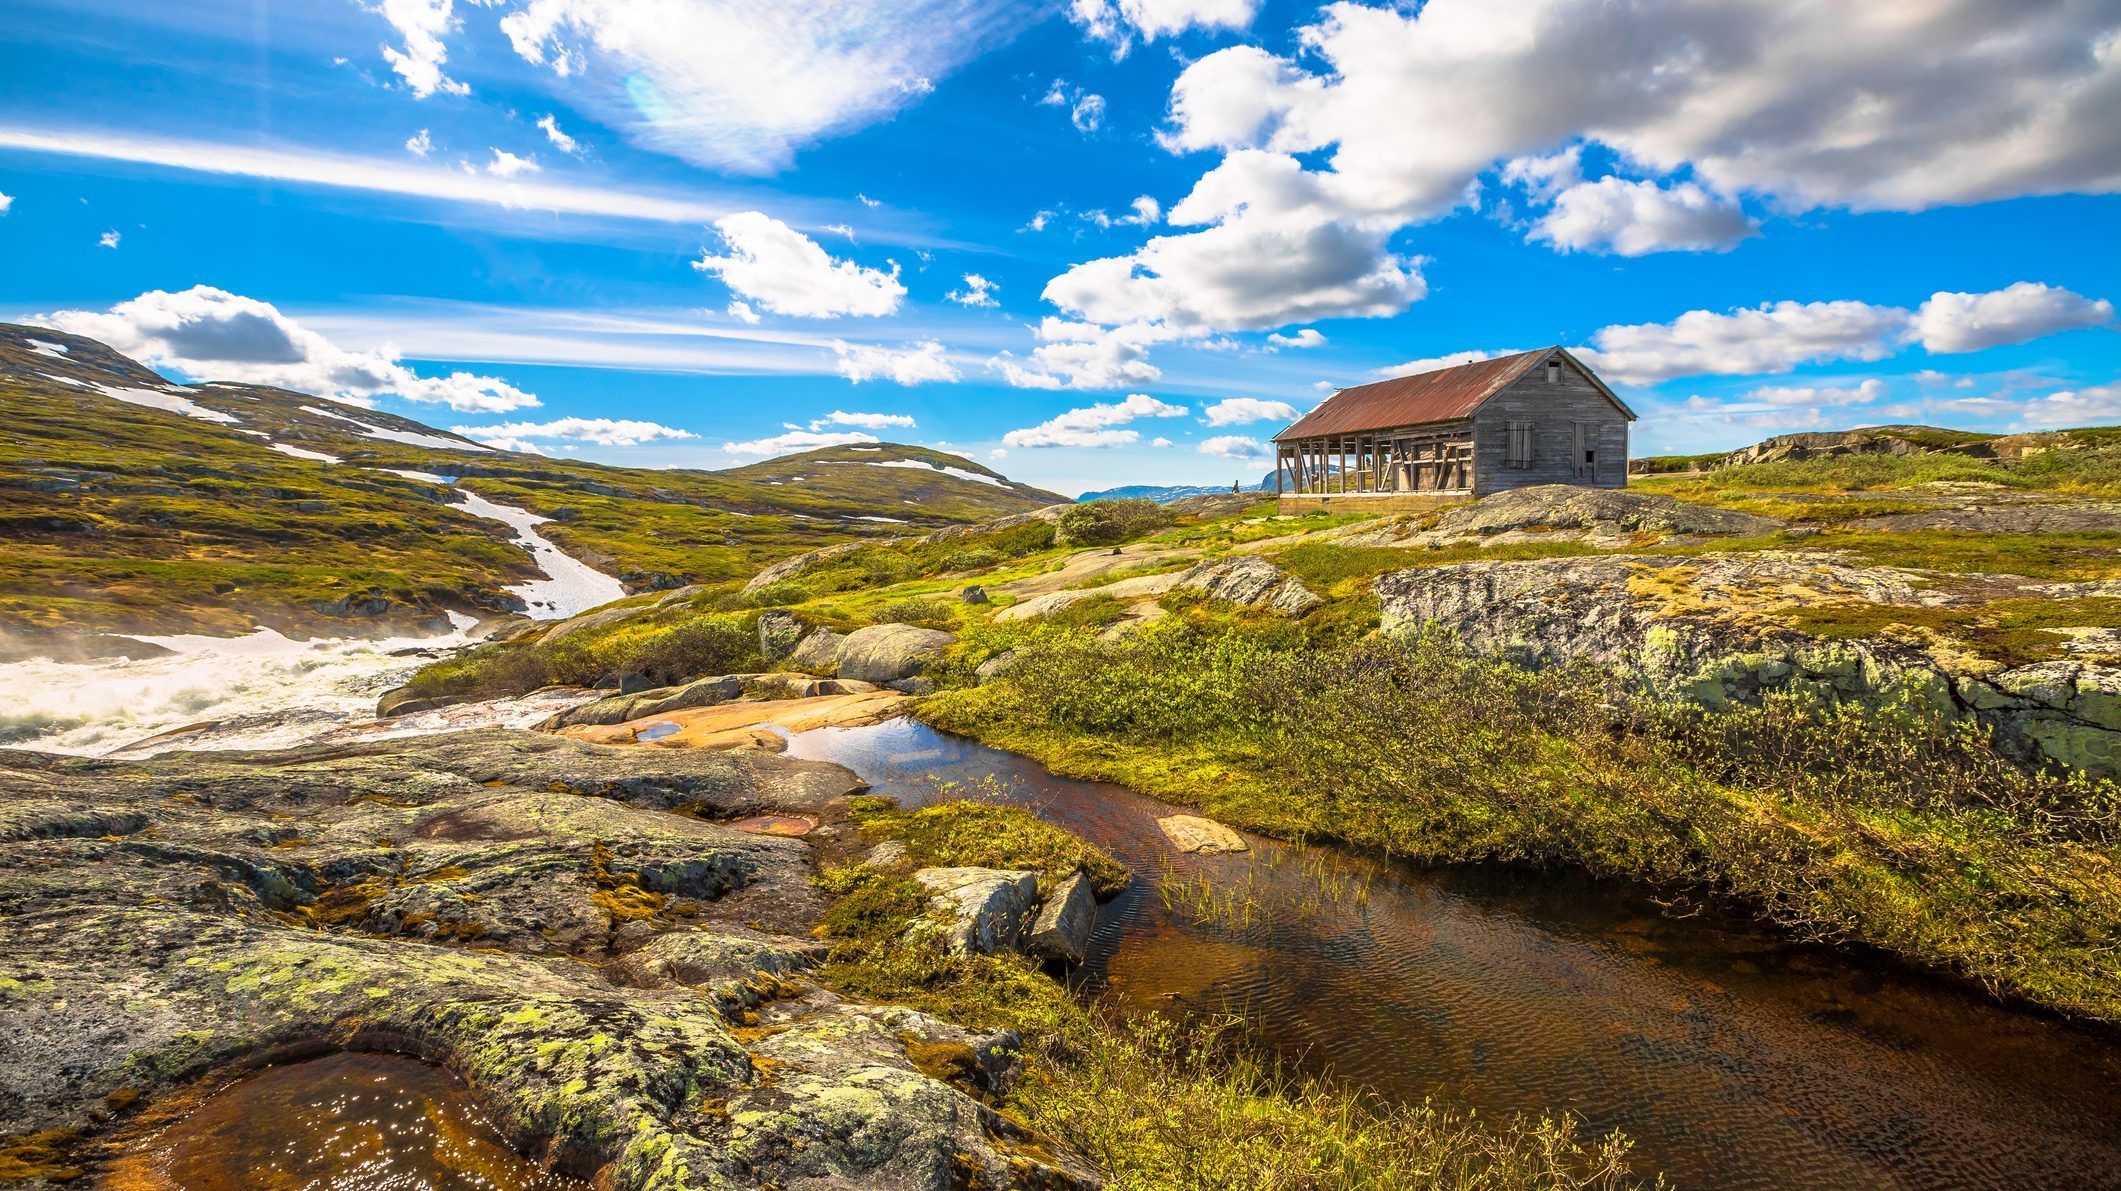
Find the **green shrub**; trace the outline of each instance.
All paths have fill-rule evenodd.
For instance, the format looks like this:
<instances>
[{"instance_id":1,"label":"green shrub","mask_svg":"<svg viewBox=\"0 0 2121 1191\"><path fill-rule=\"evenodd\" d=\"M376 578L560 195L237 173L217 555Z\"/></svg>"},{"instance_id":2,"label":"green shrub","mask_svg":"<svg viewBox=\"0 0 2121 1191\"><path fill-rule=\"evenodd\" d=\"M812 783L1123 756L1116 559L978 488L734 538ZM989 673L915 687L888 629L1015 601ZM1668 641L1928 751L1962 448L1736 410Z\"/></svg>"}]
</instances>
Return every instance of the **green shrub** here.
<instances>
[{"instance_id":1,"label":"green shrub","mask_svg":"<svg viewBox=\"0 0 2121 1191\"><path fill-rule=\"evenodd\" d=\"M954 623L955 613L951 605L943 600L913 597L894 600L877 606L871 614L872 623L883 624L899 623L934 628L948 628Z\"/></svg>"},{"instance_id":2,"label":"green shrub","mask_svg":"<svg viewBox=\"0 0 2121 1191\"><path fill-rule=\"evenodd\" d=\"M812 593L804 587L788 580L765 585L751 592L744 600L752 607L766 608L801 604L812 598Z\"/></svg>"},{"instance_id":3,"label":"green shrub","mask_svg":"<svg viewBox=\"0 0 2121 1191\"><path fill-rule=\"evenodd\" d=\"M999 565L1005 560L1001 552L981 546L956 552L947 556L942 560L941 569L945 571L977 571L989 569Z\"/></svg>"},{"instance_id":4,"label":"green shrub","mask_svg":"<svg viewBox=\"0 0 2121 1191\"><path fill-rule=\"evenodd\" d=\"M611 660L617 667L642 674L658 685L670 685L698 677L759 670L762 666L757 647L756 634L741 621L722 617L702 617L688 620L647 638L632 650Z\"/></svg>"},{"instance_id":5,"label":"green shrub","mask_svg":"<svg viewBox=\"0 0 2121 1191\"><path fill-rule=\"evenodd\" d=\"M1128 498L1081 503L1072 506L1060 515L1057 525L1058 539L1062 544L1092 546L1120 544L1175 523L1177 517L1166 507L1146 499Z\"/></svg>"}]
</instances>

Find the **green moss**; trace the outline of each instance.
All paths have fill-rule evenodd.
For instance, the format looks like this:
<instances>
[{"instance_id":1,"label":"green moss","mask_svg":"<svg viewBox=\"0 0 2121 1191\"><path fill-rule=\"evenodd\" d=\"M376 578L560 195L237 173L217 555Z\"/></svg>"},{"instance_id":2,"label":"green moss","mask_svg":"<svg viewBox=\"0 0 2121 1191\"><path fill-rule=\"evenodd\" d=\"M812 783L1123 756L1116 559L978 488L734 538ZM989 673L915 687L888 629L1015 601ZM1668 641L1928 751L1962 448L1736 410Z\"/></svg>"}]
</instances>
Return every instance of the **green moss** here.
<instances>
[{"instance_id":1,"label":"green moss","mask_svg":"<svg viewBox=\"0 0 2121 1191\"><path fill-rule=\"evenodd\" d=\"M1126 887L1128 870L1104 851L1023 808L984 800L1001 794L991 777L972 783L940 783L936 803L908 813L885 799L872 796L853 800L850 811L866 837L904 841L909 861L917 867L960 866L1037 870L1048 885L1079 870L1087 874L1100 897L1112 897Z\"/></svg>"}]
</instances>

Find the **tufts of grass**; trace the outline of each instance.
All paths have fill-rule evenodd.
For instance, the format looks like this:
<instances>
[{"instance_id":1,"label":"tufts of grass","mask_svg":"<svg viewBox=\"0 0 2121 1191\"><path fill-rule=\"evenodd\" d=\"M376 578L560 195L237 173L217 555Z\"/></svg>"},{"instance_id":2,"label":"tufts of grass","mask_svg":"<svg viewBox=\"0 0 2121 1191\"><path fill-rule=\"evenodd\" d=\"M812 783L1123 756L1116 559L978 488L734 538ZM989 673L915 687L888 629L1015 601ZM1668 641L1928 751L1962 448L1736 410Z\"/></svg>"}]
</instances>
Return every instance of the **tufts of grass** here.
<instances>
[{"instance_id":1,"label":"tufts of grass","mask_svg":"<svg viewBox=\"0 0 2121 1191\"><path fill-rule=\"evenodd\" d=\"M996 1109L1029 1130L1085 1156L1108 1176L1115 1191L1189 1191L1241 1187L1272 1191L1607 1191L1635 1185L1625 1166L1630 1143L1617 1134L1589 1140L1567 1119L1486 1121L1432 1105L1394 1106L1316 1078L1294 1076L1259 1055L1228 1022L1180 1023L1155 1017L1123 1022L1079 1002L1023 955L951 955L933 934L907 930L926 910L925 889L905 877L862 865L825 871L814 883L836 899L818 931L834 943L818 978L844 994L909 1006L979 1028L1013 1028L1024 1038L1024 1074ZM858 799L854 811L866 830L897 830L931 864L997 863L981 829L1015 839L998 862L1034 867L1071 865L1092 846L1019 811L976 802L937 805L906 815L884 799ZM908 1050L920 1063L952 1057Z\"/></svg>"},{"instance_id":2,"label":"tufts of grass","mask_svg":"<svg viewBox=\"0 0 2121 1191\"><path fill-rule=\"evenodd\" d=\"M866 795L852 800L851 813L866 837L901 840L906 844L908 859L914 866L961 865L1039 871L1046 886L1079 870L1086 874L1100 897L1112 897L1125 888L1129 878L1126 868L1104 851L1023 808L995 801L1001 793L991 776L972 783L941 782L936 791L939 801L916 811L903 811L887 798Z\"/></svg>"},{"instance_id":3,"label":"tufts of grass","mask_svg":"<svg viewBox=\"0 0 2121 1191\"><path fill-rule=\"evenodd\" d=\"M926 699L916 713L937 726L1032 756L1065 775L1119 781L1269 834L1336 840L1425 862L1560 864L1661 886L1709 889L1808 938L1862 941L2062 1012L2121 1021L2121 959L2109 945L2121 922L2121 794L2108 782L2023 770L1999 754L1974 724L1946 721L1914 699L1878 707L1774 696L1758 707L1706 713L1645 699L1602 670L1570 667L1531 672L1427 638L1308 643L1279 629L1192 628L1175 616L1118 643L1075 632L1046 634L1002 680Z\"/></svg>"}]
</instances>

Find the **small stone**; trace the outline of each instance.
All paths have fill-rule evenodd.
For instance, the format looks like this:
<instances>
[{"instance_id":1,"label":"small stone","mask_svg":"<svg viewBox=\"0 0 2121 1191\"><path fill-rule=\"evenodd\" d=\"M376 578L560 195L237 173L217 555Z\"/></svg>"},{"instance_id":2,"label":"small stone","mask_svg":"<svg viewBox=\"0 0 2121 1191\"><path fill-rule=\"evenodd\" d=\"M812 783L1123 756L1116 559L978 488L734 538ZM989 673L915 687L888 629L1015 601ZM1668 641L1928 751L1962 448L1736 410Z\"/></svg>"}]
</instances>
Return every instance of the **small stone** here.
<instances>
[{"instance_id":1,"label":"small stone","mask_svg":"<svg viewBox=\"0 0 2121 1191\"><path fill-rule=\"evenodd\" d=\"M1215 821L1194 815L1174 815L1157 819L1158 826L1170 839L1178 851L1205 855L1249 851L1249 845L1237 832Z\"/></svg>"},{"instance_id":2,"label":"small stone","mask_svg":"<svg viewBox=\"0 0 2121 1191\"><path fill-rule=\"evenodd\" d=\"M1047 898L1033 923L1027 943L1028 950L1037 957L1053 962L1079 964L1085 959L1091 933L1095 924L1097 908L1094 894L1086 877L1078 871L1061 882Z\"/></svg>"},{"instance_id":3,"label":"small stone","mask_svg":"<svg viewBox=\"0 0 2121 1191\"><path fill-rule=\"evenodd\" d=\"M863 863L876 868L887 868L903 862L906 858L907 852L904 841L894 839L883 841L877 844L866 854Z\"/></svg>"}]
</instances>

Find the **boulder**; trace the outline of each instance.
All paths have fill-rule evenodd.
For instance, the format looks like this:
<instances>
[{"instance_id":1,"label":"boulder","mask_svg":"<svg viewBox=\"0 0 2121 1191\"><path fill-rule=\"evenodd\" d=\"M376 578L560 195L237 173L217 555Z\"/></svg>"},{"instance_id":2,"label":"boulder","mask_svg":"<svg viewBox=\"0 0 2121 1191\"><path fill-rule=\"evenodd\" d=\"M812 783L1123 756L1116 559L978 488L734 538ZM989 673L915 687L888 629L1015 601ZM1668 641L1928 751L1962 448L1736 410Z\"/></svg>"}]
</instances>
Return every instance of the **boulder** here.
<instances>
[{"instance_id":1,"label":"boulder","mask_svg":"<svg viewBox=\"0 0 2121 1191\"><path fill-rule=\"evenodd\" d=\"M786 661L792 668L812 673L833 671L837 665L838 652L844 637L828 628L819 627L801 639Z\"/></svg>"},{"instance_id":2,"label":"boulder","mask_svg":"<svg viewBox=\"0 0 2121 1191\"><path fill-rule=\"evenodd\" d=\"M540 727L549 730L578 725L596 726L622 724L632 720L690 708L712 706L742 697L744 690L739 675L704 679L679 686L656 688L636 693L609 696L576 706L548 718Z\"/></svg>"},{"instance_id":3,"label":"boulder","mask_svg":"<svg viewBox=\"0 0 2121 1191\"><path fill-rule=\"evenodd\" d=\"M791 580L809 570L862 550L879 545L889 545L901 540L895 538L882 541L851 541L825 547L786 559L767 567L746 583L741 593L747 595L775 583Z\"/></svg>"},{"instance_id":4,"label":"boulder","mask_svg":"<svg viewBox=\"0 0 2121 1191\"><path fill-rule=\"evenodd\" d=\"M917 869L912 878L931 891L930 903L946 920L941 926L947 946L955 953L991 954L1019 947L1036 902L1038 873L1030 870L1003 870L975 867Z\"/></svg>"},{"instance_id":5,"label":"boulder","mask_svg":"<svg viewBox=\"0 0 2121 1191\"><path fill-rule=\"evenodd\" d=\"M985 605L991 602L983 586L972 584L960 589L957 596L960 601L968 605Z\"/></svg>"},{"instance_id":6,"label":"boulder","mask_svg":"<svg viewBox=\"0 0 2121 1191\"><path fill-rule=\"evenodd\" d=\"M1157 819L1158 825L1178 851L1205 855L1249 851L1249 845L1237 832L1215 821L1198 816L1180 814Z\"/></svg>"},{"instance_id":7,"label":"boulder","mask_svg":"<svg viewBox=\"0 0 2121 1191\"><path fill-rule=\"evenodd\" d=\"M886 624L866 627L849 634L838 647L836 672L840 677L882 683L917 676L937 660L958 638L946 631L901 624Z\"/></svg>"},{"instance_id":8,"label":"boulder","mask_svg":"<svg viewBox=\"0 0 2121 1191\"><path fill-rule=\"evenodd\" d=\"M1204 561L1187 570L1177 581L1178 587L1202 592L1210 597L1241 605L1267 608L1285 615L1296 616L1315 608L1323 601L1269 560L1257 555L1239 555Z\"/></svg>"},{"instance_id":9,"label":"boulder","mask_svg":"<svg viewBox=\"0 0 2121 1191\"><path fill-rule=\"evenodd\" d=\"M1032 925L1026 947L1035 956L1052 962L1078 964L1085 959L1097 912L1096 901L1088 879L1078 871L1061 882L1045 900Z\"/></svg>"},{"instance_id":10,"label":"boulder","mask_svg":"<svg viewBox=\"0 0 2121 1191\"><path fill-rule=\"evenodd\" d=\"M899 693L912 696L923 696L934 693L938 688L934 680L924 677L916 676L891 681L887 684L888 688Z\"/></svg>"},{"instance_id":11,"label":"boulder","mask_svg":"<svg viewBox=\"0 0 2121 1191\"><path fill-rule=\"evenodd\" d=\"M975 677L981 683L992 681L1004 675L1021 663L1022 657L1019 651L1012 649L998 654L982 663L975 669Z\"/></svg>"},{"instance_id":12,"label":"boulder","mask_svg":"<svg viewBox=\"0 0 2121 1191\"><path fill-rule=\"evenodd\" d=\"M784 610L773 610L764 613L759 617L756 628L760 655L769 666L787 658L795 651L803 636L803 625L793 614Z\"/></svg>"},{"instance_id":13,"label":"boulder","mask_svg":"<svg viewBox=\"0 0 2121 1191\"><path fill-rule=\"evenodd\" d=\"M377 717L388 718L434 710L469 700L467 695L420 696L404 686L385 692L378 700L376 711Z\"/></svg>"}]
</instances>

